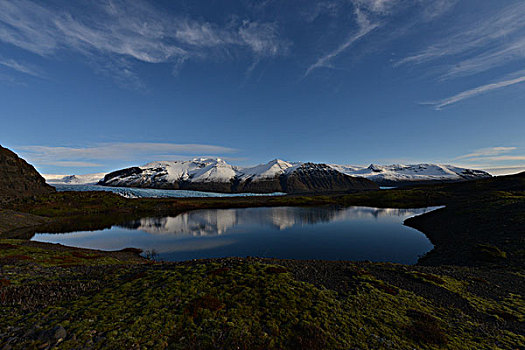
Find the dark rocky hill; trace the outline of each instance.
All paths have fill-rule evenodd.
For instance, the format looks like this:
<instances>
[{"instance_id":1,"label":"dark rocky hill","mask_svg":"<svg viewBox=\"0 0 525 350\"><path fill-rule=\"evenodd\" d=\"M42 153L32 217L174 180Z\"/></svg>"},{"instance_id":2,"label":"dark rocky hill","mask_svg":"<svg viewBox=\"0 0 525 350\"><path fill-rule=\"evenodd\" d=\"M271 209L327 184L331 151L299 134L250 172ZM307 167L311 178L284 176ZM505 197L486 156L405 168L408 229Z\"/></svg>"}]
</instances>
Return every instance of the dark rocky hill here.
<instances>
[{"instance_id":1,"label":"dark rocky hill","mask_svg":"<svg viewBox=\"0 0 525 350\"><path fill-rule=\"evenodd\" d=\"M298 167L288 174L284 175L281 181L283 192L290 193L330 192L342 192L350 190L357 191L375 189L379 189L378 185L370 180L363 178L348 176L324 164L306 163Z\"/></svg>"},{"instance_id":2,"label":"dark rocky hill","mask_svg":"<svg viewBox=\"0 0 525 350\"><path fill-rule=\"evenodd\" d=\"M15 199L50 193L55 191L54 187L47 184L42 176L38 173L34 167L19 157L13 152L1 146L0 147L0 205Z\"/></svg>"}]
</instances>

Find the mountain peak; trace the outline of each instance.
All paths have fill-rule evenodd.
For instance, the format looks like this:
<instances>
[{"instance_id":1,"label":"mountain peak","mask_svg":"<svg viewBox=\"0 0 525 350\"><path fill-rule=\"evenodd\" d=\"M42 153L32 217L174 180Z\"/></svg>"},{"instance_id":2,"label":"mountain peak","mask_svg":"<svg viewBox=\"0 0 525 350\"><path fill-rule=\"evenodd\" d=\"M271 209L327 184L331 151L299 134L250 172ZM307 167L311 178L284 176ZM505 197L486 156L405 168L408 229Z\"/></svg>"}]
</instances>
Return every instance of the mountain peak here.
<instances>
[{"instance_id":1,"label":"mountain peak","mask_svg":"<svg viewBox=\"0 0 525 350\"><path fill-rule=\"evenodd\" d=\"M373 164L373 163L369 165L367 169L368 169L375 172L380 172L384 170L385 169L381 166L376 164Z\"/></svg>"}]
</instances>

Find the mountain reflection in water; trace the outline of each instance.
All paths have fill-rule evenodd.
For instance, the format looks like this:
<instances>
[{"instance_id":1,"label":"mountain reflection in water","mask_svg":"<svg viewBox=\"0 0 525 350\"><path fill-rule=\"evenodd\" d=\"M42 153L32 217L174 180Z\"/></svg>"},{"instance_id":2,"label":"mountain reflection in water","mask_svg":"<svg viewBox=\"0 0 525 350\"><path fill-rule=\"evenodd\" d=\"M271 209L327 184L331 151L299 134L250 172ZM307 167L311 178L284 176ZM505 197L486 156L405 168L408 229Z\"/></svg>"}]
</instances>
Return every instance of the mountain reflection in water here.
<instances>
[{"instance_id":1,"label":"mountain reflection in water","mask_svg":"<svg viewBox=\"0 0 525 350\"><path fill-rule=\"evenodd\" d=\"M386 261L404 263L415 263L420 256L432 248L430 241L420 232L402 224L406 218L433 210L436 208L406 209L388 209L365 207L336 208L332 207L275 207L269 208L216 209L197 210L170 217L156 218L144 218L115 226L109 229L89 232L85 231L62 234L36 234L32 240L63 244L70 246L107 250L116 250L128 247L134 247L150 251L155 250L161 259L175 261L202 258L210 258L234 256L251 256L304 259L357 260Z\"/></svg>"},{"instance_id":2,"label":"mountain reflection in water","mask_svg":"<svg viewBox=\"0 0 525 350\"><path fill-rule=\"evenodd\" d=\"M151 218L144 218L119 225L120 227L138 230L153 234L185 234L195 236L221 235L227 233L230 228L240 225L256 225L272 227L281 230L295 226L300 226L339 221L375 218L401 217L405 218L424 213L434 208L410 209L403 209L360 207L341 208L321 207L309 208L287 207L269 208L222 209L212 210L199 210L187 212L173 217Z\"/></svg>"}]
</instances>

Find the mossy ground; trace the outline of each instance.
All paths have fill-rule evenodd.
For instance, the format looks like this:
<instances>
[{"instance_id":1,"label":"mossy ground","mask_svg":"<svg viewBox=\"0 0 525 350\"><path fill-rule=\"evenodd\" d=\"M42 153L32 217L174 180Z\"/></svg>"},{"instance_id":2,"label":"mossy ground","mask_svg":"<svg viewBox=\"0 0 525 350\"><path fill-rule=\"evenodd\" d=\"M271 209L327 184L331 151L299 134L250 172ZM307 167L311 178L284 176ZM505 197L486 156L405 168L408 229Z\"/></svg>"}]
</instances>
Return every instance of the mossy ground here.
<instances>
[{"instance_id":1,"label":"mossy ground","mask_svg":"<svg viewBox=\"0 0 525 350\"><path fill-rule=\"evenodd\" d=\"M284 261L263 259L225 259L176 263L157 263L126 265L111 260L112 265L99 264L62 267L48 263L40 264L35 256L40 273L22 277L24 264L3 266L0 308L3 316L0 322L0 336L4 343L17 348L120 348L124 349L209 348L269 349L292 348L316 349L381 348L426 348L430 349L517 348L525 346L525 338L519 334L519 323L507 321L498 314L512 314L522 323L524 302L520 295L510 293L503 301L467 292L468 283L447 275L437 275L400 265L333 262ZM459 308L444 307L439 300L434 300L403 286L404 282L391 283L381 279L381 273L393 270L413 280L413 275L431 288L450 290L472 307L472 311ZM58 280L63 282L63 289L70 289L74 292L57 300L43 294L41 298L25 306L25 299L34 298L30 291L20 292L21 282L51 290ZM344 271L344 277L335 277L333 281L325 280L323 268ZM74 287L95 278L98 282L82 290ZM53 330L61 326L66 332L63 338L55 338ZM12 290L18 290L18 302L14 303L11 296ZM307 279L301 277L308 268L318 271L317 276L309 270Z\"/></svg>"}]
</instances>

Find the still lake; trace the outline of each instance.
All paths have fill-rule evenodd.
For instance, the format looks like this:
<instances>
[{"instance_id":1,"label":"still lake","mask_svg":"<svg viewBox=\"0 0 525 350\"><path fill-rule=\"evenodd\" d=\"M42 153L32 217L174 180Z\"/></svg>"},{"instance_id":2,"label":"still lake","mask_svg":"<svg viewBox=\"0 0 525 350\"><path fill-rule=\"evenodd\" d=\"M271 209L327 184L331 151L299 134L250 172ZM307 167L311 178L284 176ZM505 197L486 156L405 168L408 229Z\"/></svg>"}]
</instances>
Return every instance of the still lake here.
<instances>
[{"instance_id":1,"label":"still lake","mask_svg":"<svg viewBox=\"0 0 525 350\"><path fill-rule=\"evenodd\" d=\"M434 247L421 231L402 225L406 218L428 212L437 208L401 209L391 209L364 207L337 208L329 207L304 208L300 207L276 207L270 208L215 209L190 211L173 217L145 218L97 231L84 231L61 234L37 233L31 240L45 242L58 243L69 246L106 250L117 250L129 247L136 247L150 252L155 251L159 260L178 261L202 258L237 257L249 256L300 259L352 260L357 261L364 260L410 264L416 263L418 258Z\"/></svg>"}]
</instances>

